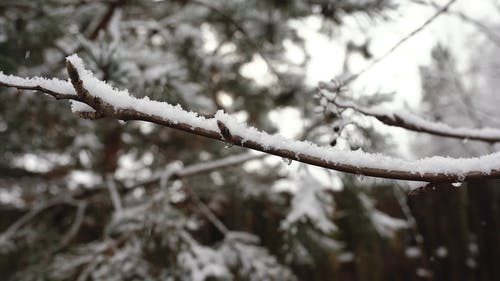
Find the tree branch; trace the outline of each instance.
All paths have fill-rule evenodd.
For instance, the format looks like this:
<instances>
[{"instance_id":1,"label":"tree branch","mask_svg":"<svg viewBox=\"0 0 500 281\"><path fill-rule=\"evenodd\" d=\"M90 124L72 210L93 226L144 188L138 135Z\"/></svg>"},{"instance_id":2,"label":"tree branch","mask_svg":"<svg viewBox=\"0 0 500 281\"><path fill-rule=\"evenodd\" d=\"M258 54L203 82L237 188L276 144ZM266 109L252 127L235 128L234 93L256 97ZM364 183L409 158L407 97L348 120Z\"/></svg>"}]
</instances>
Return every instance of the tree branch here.
<instances>
[{"instance_id":1,"label":"tree branch","mask_svg":"<svg viewBox=\"0 0 500 281\"><path fill-rule=\"evenodd\" d=\"M102 30L106 29L117 8L125 2L124 0L116 0L118 1L114 1L110 2L106 11L95 27L89 35L88 38L91 40L95 40L98 36L101 30Z\"/></svg>"},{"instance_id":2,"label":"tree branch","mask_svg":"<svg viewBox=\"0 0 500 281\"><path fill-rule=\"evenodd\" d=\"M83 63L79 57L72 55L67 61L70 77L77 93L72 99L82 102L100 112L106 117L122 120L137 120L146 121L224 142L229 142L223 136L221 130L217 125L217 120L223 123L231 136L230 144L248 148L274 155L329 169L361 175L393 179L435 182L453 182L484 178L500 178L500 152L473 158L454 158L434 157L411 161L357 151L345 151L327 147L323 147L307 142L290 140L278 135L271 135L240 123L232 117L220 111L215 114L214 118L206 119L193 112L184 111L181 107L150 100L148 98L140 99L131 96L125 91L119 91L94 77L89 71L84 68Z\"/></svg>"},{"instance_id":3,"label":"tree branch","mask_svg":"<svg viewBox=\"0 0 500 281\"><path fill-rule=\"evenodd\" d=\"M500 142L500 129L488 128L476 129L459 127L455 128L443 123L429 121L411 113L407 112L398 112L372 108L365 108L351 102L347 103L340 102L334 99L329 99L330 102L339 108L346 109L351 109L366 116L374 117L386 125L398 127L412 131L425 133L437 136L453 138L465 140L475 140L490 143Z\"/></svg>"},{"instance_id":4,"label":"tree branch","mask_svg":"<svg viewBox=\"0 0 500 281\"><path fill-rule=\"evenodd\" d=\"M192 189L186 179L184 179L183 182L184 189L187 193L188 195L193 201L199 210L202 215L221 233L225 236L229 231L229 230L222 222L214 213L200 198Z\"/></svg>"},{"instance_id":5,"label":"tree branch","mask_svg":"<svg viewBox=\"0 0 500 281\"><path fill-rule=\"evenodd\" d=\"M55 253L59 252L69 245L73 239L78 233L85 217L85 211L87 206L86 202L82 201L77 204L77 209L75 215L74 221L67 233L64 236L61 240L57 247L52 250L51 251L51 255L55 254Z\"/></svg>"},{"instance_id":6,"label":"tree branch","mask_svg":"<svg viewBox=\"0 0 500 281\"><path fill-rule=\"evenodd\" d=\"M117 189L116 184L112 175L108 174L107 176L106 174L106 183L105 183L110 195L111 200L114 208L115 213L120 213L123 211L123 207L121 199Z\"/></svg>"},{"instance_id":7,"label":"tree branch","mask_svg":"<svg viewBox=\"0 0 500 281\"><path fill-rule=\"evenodd\" d=\"M77 201L71 198L65 197L57 197L47 201L33 208L28 212L22 216L15 222L8 227L4 232L0 234L0 243L8 242L15 236L16 232L42 212L48 209L58 205L65 204L76 206L78 206Z\"/></svg>"},{"instance_id":8,"label":"tree branch","mask_svg":"<svg viewBox=\"0 0 500 281\"><path fill-rule=\"evenodd\" d=\"M66 93L58 92L45 86L36 79L23 79L25 83L19 83L22 81L15 81L7 82L14 76L10 76L4 75L0 70L0 86L15 88L19 90L30 90L45 93L52 96L58 100L75 100L80 101L74 94L70 93ZM67 83L67 82L60 80L53 79L52 81L56 81L60 83ZM69 83L68 84L70 87Z\"/></svg>"},{"instance_id":9,"label":"tree branch","mask_svg":"<svg viewBox=\"0 0 500 281\"><path fill-rule=\"evenodd\" d=\"M262 154L244 153L237 155L229 156L225 158L215 160L207 162L190 165L174 171L169 171L171 174L168 175L165 180L176 179L183 178L195 175L208 173L216 170L235 166L244 163L248 161L262 158L269 155L267 154ZM127 191L128 190L141 186L145 186L157 183L161 181L164 176L163 175L159 175L142 182L136 183L131 186L127 187Z\"/></svg>"}]
</instances>

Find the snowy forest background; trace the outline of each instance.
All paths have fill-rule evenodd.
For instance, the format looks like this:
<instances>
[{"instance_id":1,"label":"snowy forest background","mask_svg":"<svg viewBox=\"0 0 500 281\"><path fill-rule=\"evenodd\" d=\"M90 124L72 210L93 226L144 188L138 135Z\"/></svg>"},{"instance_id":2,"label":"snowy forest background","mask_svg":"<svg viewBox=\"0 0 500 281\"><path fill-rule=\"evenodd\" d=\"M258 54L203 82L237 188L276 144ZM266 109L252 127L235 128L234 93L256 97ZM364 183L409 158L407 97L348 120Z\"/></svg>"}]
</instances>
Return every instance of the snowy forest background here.
<instances>
[{"instance_id":1,"label":"snowy forest background","mask_svg":"<svg viewBox=\"0 0 500 281\"><path fill-rule=\"evenodd\" d=\"M94 120L82 119L71 112L69 103L33 92L0 87L0 280L417 280L500 280L500 182L483 179L464 182L431 184L389 180L366 177L333 171L283 159L142 121L123 122L107 118ZM408 18L403 38L428 19L410 13L415 10L426 10L430 16L447 3L451 6L438 15L459 25L466 48L457 47L457 41L436 37L434 42L415 35L403 44L424 49L427 59L410 80L392 75L413 59L403 48L389 54L407 59L372 68L342 90L344 96L363 106L384 105L411 111L430 120L471 128L498 127L500 123L498 88L500 39L500 2L492 0L479 1L311 0L0 0L0 71L24 77L41 76L67 79L65 57L76 52L98 78L135 95L181 105L186 109L211 117L219 108L254 127L338 149L367 151L414 159L434 155L462 157L480 156L500 150L494 143L439 137L396 129L351 109L332 108L318 92L318 88L329 87L363 70L392 47L394 42L376 47L370 28L387 27ZM330 54L310 48L311 33L322 39L317 42L334 42L337 61L329 61ZM320 60L322 76L337 79L318 84L321 79L311 78L311 62Z\"/></svg>"}]
</instances>

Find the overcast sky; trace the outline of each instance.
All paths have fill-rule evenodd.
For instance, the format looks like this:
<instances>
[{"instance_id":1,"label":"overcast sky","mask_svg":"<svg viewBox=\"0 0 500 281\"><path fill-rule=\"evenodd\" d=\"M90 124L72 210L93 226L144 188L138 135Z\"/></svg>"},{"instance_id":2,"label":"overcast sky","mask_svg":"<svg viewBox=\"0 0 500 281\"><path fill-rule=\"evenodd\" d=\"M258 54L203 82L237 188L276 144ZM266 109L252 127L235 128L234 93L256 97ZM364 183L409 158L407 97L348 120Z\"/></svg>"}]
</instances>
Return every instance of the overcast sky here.
<instances>
[{"instance_id":1,"label":"overcast sky","mask_svg":"<svg viewBox=\"0 0 500 281\"><path fill-rule=\"evenodd\" d=\"M439 42L448 47L461 59L460 63L466 63L469 54L472 50L471 41L478 42L484 40L484 35L478 31L472 24L466 23L454 16L444 14L425 29L403 45L395 52L381 62L360 78L353 87L361 91L367 92L380 90L385 91L397 91L397 101L406 101L412 106L417 106L419 101L420 85L418 67L430 63L430 49ZM362 30L371 40L370 50L377 57L384 53L398 41L419 26L436 12L434 8L411 3L411 1L399 1L407 4L401 4L397 11L388 14L393 20L376 24L357 24L358 19L350 18L347 26L342 28L339 38L328 40L312 32L303 32L307 37L308 47L312 55L308 73L308 80L312 83L330 79L332 75L340 73L342 65L343 56L341 46L349 40L363 40ZM499 10L493 6L491 0L459 0L451 6L451 10L459 11L482 22L498 23L500 16ZM365 66L366 62L360 60L358 64L352 66L359 70ZM310 31L314 30L315 20L308 20L307 24ZM449 0L435 2L443 5Z\"/></svg>"},{"instance_id":2,"label":"overcast sky","mask_svg":"<svg viewBox=\"0 0 500 281\"><path fill-rule=\"evenodd\" d=\"M359 78L354 84L349 86L354 94L368 94L376 92L396 92L394 107L403 108L407 106L412 109L418 109L421 93L419 67L430 64L430 52L433 46L439 43L450 48L458 61L458 68L466 68L470 53L474 51L474 44L491 44L475 26L456 17L445 13L419 33L405 43L393 53ZM371 39L370 50L376 58L385 53L402 38L417 28L435 13L436 9L430 6L415 4L410 1L400 1L399 8L388 14L392 19L386 22L378 21L376 25L361 17L352 17L346 18L346 23L333 38L329 39L317 32L321 24L317 18L310 18L294 24L298 29L307 42L307 49L311 56L307 72L307 80L311 85L315 85L320 81L327 81L341 73L344 59L344 47L347 41L353 40L359 43L363 42L367 37ZM474 19L484 23L498 23L500 19L500 10L493 5L493 0L458 0L451 7L451 11L459 11ZM300 113L293 110L286 109L277 114L273 115L275 120L280 120L281 133L290 137L297 133L297 123L293 121L283 123L282 120L300 120ZM409 152L405 144L408 140L407 134L400 129L390 129L400 141L403 154L409 156ZM353 61L351 65L353 73L361 70L369 62L359 59ZM292 59L300 60L300 53L292 48L290 52ZM447 4L448 0L435 2L441 5Z\"/></svg>"}]
</instances>

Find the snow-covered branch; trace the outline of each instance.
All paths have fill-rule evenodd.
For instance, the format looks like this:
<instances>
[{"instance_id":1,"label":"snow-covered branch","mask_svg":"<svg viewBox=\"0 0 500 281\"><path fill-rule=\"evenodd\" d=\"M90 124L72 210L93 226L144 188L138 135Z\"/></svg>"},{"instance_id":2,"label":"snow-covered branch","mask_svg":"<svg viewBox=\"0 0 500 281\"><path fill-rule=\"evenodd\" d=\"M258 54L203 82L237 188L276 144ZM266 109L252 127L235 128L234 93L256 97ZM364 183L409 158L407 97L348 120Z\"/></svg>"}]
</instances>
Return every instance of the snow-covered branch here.
<instances>
[{"instance_id":1,"label":"snow-covered branch","mask_svg":"<svg viewBox=\"0 0 500 281\"><path fill-rule=\"evenodd\" d=\"M50 95L57 99L64 99L79 100L72 86L69 82L57 79L47 79L38 77L28 78L23 78L10 75L6 75L0 71L0 86L11 87L16 88L20 90L28 90L39 91Z\"/></svg>"},{"instance_id":2,"label":"snow-covered branch","mask_svg":"<svg viewBox=\"0 0 500 281\"><path fill-rule=\"evenodd\" d=\"M337 100L332 100L336 107L344 109L347 108L351 109L366 116L374 117L386 125L398 127L412 131L426 133L438 136L454 138L465 140L476 140L491 143L500 142L500 129L490 128L483 128L479 129L460 127L452 127L444 123L428 120L409 112L400 110L398 112L380 108L369 108L358 105L352 102L341 102Z\"/></svg>"},{"instance_id":3,"label":"snow-covered branch","mask_svg":"<svg viewBox=\"0 0 500 281\"><path fill-rule=\"evenodd\" d=\"M146 121L184 131L189 133L256 150L309 164L339 171L362 175L393 179L439 182L447 181L452 182L483 178L500 178L500 152L473 158L456 158L434 157L411 161L389 157L384 155L367 153L360 151L348 151L319 146L310 142L289 140L279 135L270 135L238 121L222 111L218 111L213 118L205 118L194 112L190 112L167 103L151 100L147 97L140 99L133 97L126 91L116 89L94 77L92 73L84 68L82 60L75 54L67 58L68 72L71 82L38 78L32 79L1 75L0 81L4 86L39 90L55 97L62 96L71 100L73 111L85 117L107 117L126 121L133 120ZM72 89L67 85L74 85Z\"/></svg>"},{"instance_id":4,"label":"snow-covered branch","mask_svg":"<svg viewBox=\"0 0 500 281\"><path fill-rule=\"evenodd\" d=\"M199 163L183 167L174 167L172 172L170 168L170 164L160 175L154 176L145 181L138 182L128 187L128 189L132 189L136 187L149 185L160 182L163 180L167 181L171 179L176 179L188 177L193 175L197 175L211 172L217 170L242 164L248 161L259 159L269 154L242 153L244 154L233 155L224 158L206 162Z\"/></svg>"}]
</instances>

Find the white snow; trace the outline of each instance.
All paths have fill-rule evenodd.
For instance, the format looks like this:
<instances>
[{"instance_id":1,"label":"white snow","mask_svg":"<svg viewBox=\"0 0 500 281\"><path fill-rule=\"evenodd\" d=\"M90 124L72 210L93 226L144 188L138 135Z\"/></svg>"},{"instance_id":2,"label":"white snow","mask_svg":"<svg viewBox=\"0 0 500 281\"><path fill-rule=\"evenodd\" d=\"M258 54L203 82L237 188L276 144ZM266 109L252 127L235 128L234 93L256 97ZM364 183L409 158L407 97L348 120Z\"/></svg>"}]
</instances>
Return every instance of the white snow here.
<instances>
[{"instance_id":1,"label":"white snow","mask_svg":"<svg viewBox=\"0 0 500 281\"><path fill-rule=\"evenodd\" d=\"M372 223L377 232L382 236L392 238L397 231L408 227L408 223L404 220L392 217L382 212L375 208L374 203L369 197L364 194L360 194L359 197L363 205L366 209Z\"/></svg>"},{"instance_id":2,"label":"white snow","mask_svg":"<svg viewBox=\"0 0 500 281\"><path fill-rule=\"evenodd\" d=\"M202 117L196 113L183 110L180 105L173 106L167 103L151 100L147 97L140 99L131 96L127 90L119 90L114 88L108 84L98 79L89 71L85 68L82 60L75 54L66 58L70 61L77 70L83 83L84 88L88 90L91 95L98 97L118 109L133 109L151 115L162 117L176 123L185 123L195 127L203 128L214 131L219 131L215 120Z\"/></svg>"},{"instance_id":3,"label":"white snow","mask_svg":"<svg viewBox=\"0 0 500 281\"><path fill-rule=\"evenodd\" d=\"M100 176L90 171L80 170L74 170L66 177L68 180L68 187L71 191L79 187L91 188L96 186L102 182Z\"/></svg>"},{"instance_id":4,"label":"white snow","mask_svg":"<svg viewBox=\"0 0 500 281\"><path fill-rule=\"evenodd\" d=\"M70 82L61 80L56 78L49 79L40 77L24 78L16 76L11 75L7 75L0 71L0 83L8 85L14 85L24 87L41 87L48 90L64 94L77 95L73 87Z\"/></svg>"},{"instance_id":5,"label":"white snow","mask_svg":"<svg viewBox=\"0 0 500 281\"><path fill-rule=\"evenodd\" d=\"M366 153L360 150L354 151L350 151L342 150L330 147L321 147L315 144L305 141L293 141L285 138L279 135L270 135L248 126L242 123L238 123L234 118L219 110L214 117L218 120L221 120L232 133L233 135L237 135L248 141L252 141L264 144L266 148L283 149L296 152L296 159L300 161L300 154L304 154L312 156L334 163L344 164L362 168L363 167L369 167L392 171L403 171L417 174L428 173L461 174L473 171L478 171L488 175L492 170L500 169L500 153L495 153L487 155L481 157L469 158L433 157L412 161L394 158L379 154Z\"/></svg>"},{"instance_id":6,"label":"white snow","mask_svg":"<svg viewBox=\"0 0 500 281\"><path fill-rule=\"evenodd\" d=\"M281 223L281 228L285 230L288 229L293 229L295 224L302 222L309 222L311 223L324 233L331 233L337 229L337 227L329 217L333 211L334 201L323 194L325 188L317 181L313 178L302 173L301 175L297 180L301 182L301 186L294 194L291 204L290 210L285 219Z\"/></svg>"},{"instance_id":7,"label":"white snow","mask_svg":"<svg viewBox=\"0 0 500 281\"><path fill-rule=\"evenodd\" d=\"M442 258L443 258L447 257L448 253L448 252L447 248L443 246L439 246L435 251L437 257Z\"/></svg>"},{"instance_id":8,"label":"white snow","mask_svg":"<svg viewBox=\"0 0 500 281\"><path fill-rule=\"evenodd\" d=\"M356 257L355 256L353 252L341 252L337 257L339 262L342 263L349 263L354 261Z\"/></svg>"},{"instance_id":9,"label":"white snow","mask_svg":"<svg viewBox=\"0 0 500 281\"><path fill-rule=\"evenodd\" d=\"M492 128L487 127L478 129L473 128L459 127L452 127L447 124L439 122L433 121L428 120L416 115L412 113L399 110L392 113L395 116L397 116L402 119L409 123L413 124L419 127L431 129L433 130L451 134L464 135L480 138L500 139L500 129Z\"/></svg>"},{"instance_id":10,"label":"white snow","mask_svg":"<svg viewBox=\"0 0 500 281\"><path fill-rule=\"evenodd\" d=\"M221 246L218 251L223 257L229 268L237 270L239 276L248 276L248 281L273 280L296 280L296 279L292 272L286 267L279 263L277 259L264 248L259 245L259 238L246 232L228 232Z\"/></svg>"},{"instance_id":11,"label":"white snow","mask_svg":"<svg viewBox=\"0 0 500 281\"><path fill-rule=\"evenodd\" d=\"M357 105L351 102L343 102L335 101L342 107L349 107L364 114L374 116L386 116L392 118L393 120L400 119L409 124L416 126L414 127L424 128L430 131L442 132L448 134L461 135L468 136L472 138L500 139L500 129L486 127L478 129L474 128L458 127L452 127L445 123L429 120L421 117L408 111L400 110L391 110L380 106L368 108Z\"/></svg>"},{"instance_id":12,"label":"white snow","mask_svg":"<svg viewBox=\"0 0 500 281\"><path fill-rule=\"evenodd\" d=\"M417 268L416 270L416 274L418 277L427 278L432 277L432 272L424 268Z\"/></svg>"},{"instance_id":13,"label":"white snow","mask_svg":"<svg viewBox=\"0 0 500 281\"><path fill-rule=\"evenodd\" d=\"M184 270L186 270L190 277L190 280L197 281L203 281L212 278L231 279L232 275L226 266L222 255L210 248L200 245L196 243L192 243L189 250L183 251L177 257L179 263Z\"/></svg>"},{"instance_id":14,"label":"white snow","mask_svg":"<svg viewBox=\"0 0 500 281\"><path fill-rule=\"evenodd\" d=\"M420 248L413 246L409 247L408 246L405 250L405 256L409 258L419 258L421 256L421 252Z\"/></svg>"}]
</instances>

